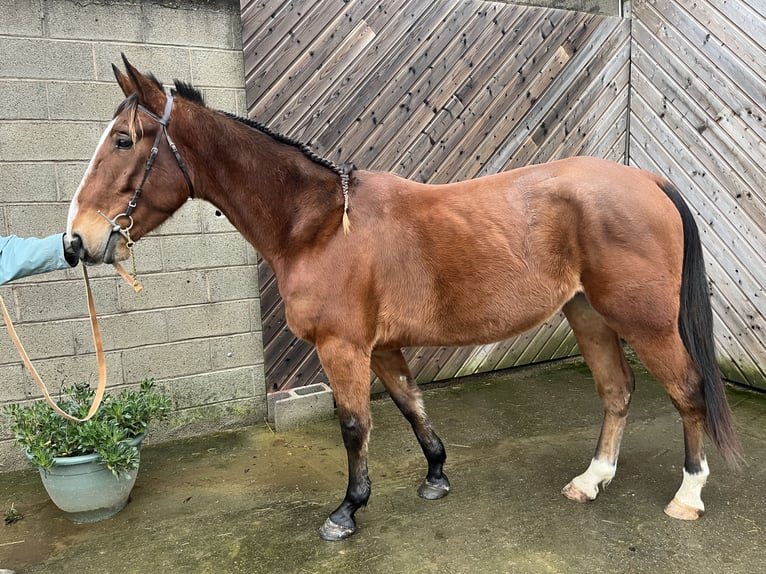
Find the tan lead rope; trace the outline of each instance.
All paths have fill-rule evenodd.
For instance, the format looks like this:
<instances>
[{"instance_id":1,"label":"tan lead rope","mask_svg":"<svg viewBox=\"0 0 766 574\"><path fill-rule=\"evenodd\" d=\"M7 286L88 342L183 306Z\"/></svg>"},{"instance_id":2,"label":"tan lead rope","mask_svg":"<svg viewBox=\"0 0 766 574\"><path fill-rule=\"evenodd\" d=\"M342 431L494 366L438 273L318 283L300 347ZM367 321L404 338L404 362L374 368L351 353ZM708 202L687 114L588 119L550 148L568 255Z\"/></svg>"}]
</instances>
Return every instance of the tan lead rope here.
<instances>
[{"instance_id":1,"label":"tan lead rope","mask_svg":"<svg viewBox=\"0 0 766 574\"><path fill-rule=\"evenodd\" d=\"M85 418L77 418L65 412L52 400L46 386L31 362L15 330L3 300L0 295L0 306L9 333L18 351L23 362L40 388L47 403L57 414L73 422L85 422L94 416L100 405L106 388L106 368L102 343L86 266L82 265L83 274L85 281L90 320L91 324L97 357L99 376L99 382L93 402Z\"/></svg>"}]
</instances>

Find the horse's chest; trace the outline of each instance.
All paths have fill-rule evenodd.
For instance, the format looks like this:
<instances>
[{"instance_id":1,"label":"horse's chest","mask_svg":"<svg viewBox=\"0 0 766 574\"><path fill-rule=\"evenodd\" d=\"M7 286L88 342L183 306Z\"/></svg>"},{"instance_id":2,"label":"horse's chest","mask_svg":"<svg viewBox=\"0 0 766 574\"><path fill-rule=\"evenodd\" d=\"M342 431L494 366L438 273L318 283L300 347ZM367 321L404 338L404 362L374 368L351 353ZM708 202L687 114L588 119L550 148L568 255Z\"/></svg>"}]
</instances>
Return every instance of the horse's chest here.
<instances>
[{"instance_id":1,"label":"horse's chest","mask_svg":"<svg viewBox=\"0 0 766 574\"><path fill-rule=\"evenodd\" d=\"M285 304L285 315L288 326L295 335L312 343L316 342L319 334L340 331L361 324L366 310L363 297L359 296L358 289L350 288L344 278L337 275L316 273L305 273L298 277L292 277L280 284L280 292Z\"/></svg>"}]
</instances>

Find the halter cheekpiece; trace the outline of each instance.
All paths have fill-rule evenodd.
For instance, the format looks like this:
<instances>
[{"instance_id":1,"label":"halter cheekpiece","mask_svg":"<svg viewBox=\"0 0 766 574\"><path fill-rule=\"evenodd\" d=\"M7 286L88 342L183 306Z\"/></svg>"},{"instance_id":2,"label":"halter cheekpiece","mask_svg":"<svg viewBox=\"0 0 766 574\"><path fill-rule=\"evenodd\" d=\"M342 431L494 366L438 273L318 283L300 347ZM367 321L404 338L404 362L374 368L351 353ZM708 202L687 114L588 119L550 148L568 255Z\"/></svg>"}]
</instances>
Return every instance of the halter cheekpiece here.
<instances>
[{"instance_id":1,"label":"halter cheekpiece","mask_svg":"<svg viewBox=\"0 0 766 574\"><path fill-rule=\"evenodd\" d=\"M129 203L126 215L129 216L135 207L144 185L153 166L159 150L159 145L162 133L166 139L186 182L189 192L189 197L193 196L193 186L188 173L185 163L181 157L177 147L167 131L174 100L173 94L168 94L164 111L162 117L156 115L145 107L139 104L138 109L159 123L162 129L156 135L153 146L146 164L144 175L140 184Z\"/></svg>"},{"instance_id":2,"label":"halter cheekpiece","mask_svg":"<svg viewBox=\"0 0 766 574\"><path fill-rule=\"evenodd\" d=\"M173 105L174 99L173 94L168 94L163 114L161 118L142 105L138 104L137 109L156 121L160 124L161 128L156 135L147 161L142 179L129 202L128 206L124 212L112 218L107 217L102 211L97 212L112 224L112 228L125 236L129 243L129 247L133 243L129 235L129 231L133 226L132 213L142 192L145 184L150 174L159 151L159 146L163 133L183 175L189 190L189 197L193 196L193 186L186 166L175 144L167 130ZM123 218L127 218L128 222L127 226L122 226L117 222Z\"/></svg>"}]
</instances>

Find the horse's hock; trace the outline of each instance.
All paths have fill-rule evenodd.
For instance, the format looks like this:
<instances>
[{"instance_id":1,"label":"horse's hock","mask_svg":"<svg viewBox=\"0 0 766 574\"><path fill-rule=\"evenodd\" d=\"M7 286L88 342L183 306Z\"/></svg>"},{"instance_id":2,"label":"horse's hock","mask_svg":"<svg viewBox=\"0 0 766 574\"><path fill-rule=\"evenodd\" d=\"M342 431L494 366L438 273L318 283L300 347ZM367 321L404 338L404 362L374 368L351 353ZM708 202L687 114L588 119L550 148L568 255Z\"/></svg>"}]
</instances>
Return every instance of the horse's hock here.
<instances>
[{"instance_id":1,"label":"horse's hock","mask_svg":"<svg viewBox=\"0 0 766 574\"><path fill-rule=\"evenodd\" d=\"M330 418L334 415L334 399L333 392L327 384L317 383L305 386L269 394L267 398L268 420L273 426L276 431L281 432L295 429L308 424Z\"/></svg>"}]
</instances>

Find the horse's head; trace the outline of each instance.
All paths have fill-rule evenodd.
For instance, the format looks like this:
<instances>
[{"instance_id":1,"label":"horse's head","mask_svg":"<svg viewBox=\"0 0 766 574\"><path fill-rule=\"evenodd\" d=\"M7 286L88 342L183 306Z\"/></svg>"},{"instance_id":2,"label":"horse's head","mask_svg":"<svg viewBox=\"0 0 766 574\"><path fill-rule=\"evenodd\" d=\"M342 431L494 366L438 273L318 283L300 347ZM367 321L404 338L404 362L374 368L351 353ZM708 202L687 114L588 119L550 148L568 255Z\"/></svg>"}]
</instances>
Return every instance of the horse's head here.
<instances>
[{"instance_id":1,"label":"horse's head","mask_svg":"<svg viewBox=\"0 0 766 574\"><path fill-rule=\"evenodd\" d=\"M137 240L164 221L185 202L192 192L192 185L185 165L170 135L168 126L177 118L179 112L173 113L173 99L153 77L143 75L131 65L123 55L127 75L113 65L117 82L126 96L103 134L70 206L67 231L82 261L92 264L119 261L128 258L130 242Z\"/></svg>"}]
</instances>

